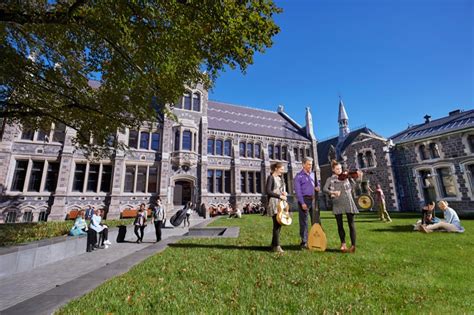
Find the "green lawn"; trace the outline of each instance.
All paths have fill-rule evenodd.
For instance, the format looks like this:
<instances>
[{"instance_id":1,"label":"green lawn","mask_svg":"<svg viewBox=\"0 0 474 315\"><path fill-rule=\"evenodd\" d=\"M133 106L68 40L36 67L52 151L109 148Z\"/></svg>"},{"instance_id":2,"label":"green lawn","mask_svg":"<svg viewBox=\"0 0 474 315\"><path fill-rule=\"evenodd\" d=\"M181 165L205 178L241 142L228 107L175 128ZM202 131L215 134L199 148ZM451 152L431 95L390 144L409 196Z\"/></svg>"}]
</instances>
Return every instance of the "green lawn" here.
<instances>
[{"instance_id":1,"label":"green lawn","mask_svg":"<svg viewBox=\"0 0 474 315\"><path fill-rule=\"evenodd\" d=\"M60 236L68 234L74 224L74 220L68 221L58 221L46 222L24 223L0 224L0 247L3 246L14 245L34 241ZM133 219L125 219L121 220L106 220L102 222L112 228L121 225L125 225L132 224Z\"/></svg>"},{"instance_id":2,"label":"green lawn","mask_svg":"<svg viewBox=\"0 0 474 315\"><path fill-rule=\"evenodd\" d=\"M323 253L299 250L297 214L291 227L283 227L281 238L285 254L279 255L268 251L271 235L271 218L254 215L245 216L241 219L221 219L214 222L214 226L240 226L240 235L239 239L193 239L185 240L148 259L125 274L108 281L90 293L60 309L59 314L99 313L128 314L134 313L151 314L200 313L204 314L253 313L310 313L325 314L342 313L375 314L387 313L394 314L474 314L474 240L473 235L474 221L462 221L467 231L462 234L437 233L425 234L412 231L412 225L419 216L408 214L393 214L394 223L382 223L376 220L375 214L364 213L357 216L358 247L356 254L343 254L338 252L339 242L334 218L329 212L322 212L323 225L327 233L329 250Z\"/></svg>"}]
</instances>

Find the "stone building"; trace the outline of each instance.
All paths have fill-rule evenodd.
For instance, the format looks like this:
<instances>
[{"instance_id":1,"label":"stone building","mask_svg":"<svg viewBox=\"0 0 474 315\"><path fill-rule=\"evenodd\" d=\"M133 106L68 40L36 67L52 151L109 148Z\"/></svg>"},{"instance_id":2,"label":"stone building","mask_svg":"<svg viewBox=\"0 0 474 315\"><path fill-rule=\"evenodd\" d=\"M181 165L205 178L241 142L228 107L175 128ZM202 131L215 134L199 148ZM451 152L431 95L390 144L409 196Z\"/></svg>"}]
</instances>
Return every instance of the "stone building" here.
<instances>
[{"instance_id":1,"label":"stone building","mask_svg":"<svg viewBox=\"0 0 474 315\"><path fill-rule=\"evenodd\" d=\"M443 199L448 201L453 208L460 212L474 212L474 204L474 110L462 111L457 110L450 112L448 116L433 120L426 114L424 123L413 126L391 137L394 145L391 150L392 160L396 175L397 189L399 193L400 207L407 210L418 209L427 202Z\"/></svg>"},{"instance_id":2,"label":"stone building","mask_svg":"<svg viewBox=\"0 0 474 315\"><path fill-rule=\"evenodd\" d=\"M358 169L364 172L362 181L355 193L356 201L362 194L371 195L369 188L375 190L375 184L380 184L385 194L387 209L391 210L395 210L399 209L396 187L394 183L394 174L389 153L389 141L368 128L364 127L351 131L349 125L349 119L343 101L340 99L338 120L339 126L339 135L318 143L317 145L318 151L322 186L332 173L331 166L331 160L335 159L339 161L345 169L352 170ZM320 208L329 208L330 204L323 193L320 204Z\"/></svg>"},{"instance_id":3,"label":"stone building","mask_svg":"<svg viewBox=\"0 0 474 315\"><path fill-rule=\"evenodd\" d=\"M311 113L307 108L305 126L301 126L285 113L282 106L275 112L210 101L206 90L198 86L187 91L173 109L179 121L164 118L156 121L145 122L138 130L125 130L116 134L117 140L128 144L129 150L114 152L113 158L97 161L89 161L81 151L76 149L72 142L75 130L61 126L51 126L51 130L30 130L17 125L3 125L0 141L0 222L26 222L46 220L64 220L69 211L90 206L106 209L108 218L118 218L123 210L138 207L140 203L151 204L157 196L161 197L169 211L179 208L188 201L201 205L230 205L241 208L247 204L257 205L262 202L264 183L272 162L281 161L287 166L286 180L292 192L292 181L287 181L301 169L301 159L309 155L317 161L317 143L314 136Z\"/></svg>"}]
</instances>

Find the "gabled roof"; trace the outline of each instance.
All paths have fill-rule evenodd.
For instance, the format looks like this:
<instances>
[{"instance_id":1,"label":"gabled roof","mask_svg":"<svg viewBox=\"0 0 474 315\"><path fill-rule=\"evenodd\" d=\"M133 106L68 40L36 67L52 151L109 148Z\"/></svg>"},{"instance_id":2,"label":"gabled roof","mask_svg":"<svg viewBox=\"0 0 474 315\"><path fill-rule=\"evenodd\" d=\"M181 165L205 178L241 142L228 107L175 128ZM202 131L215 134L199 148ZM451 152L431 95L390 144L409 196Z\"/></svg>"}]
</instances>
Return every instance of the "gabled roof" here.
<instances>
[{"instance_id":1,"label":"gabled roof","mask_svg":"<svg viewBox=\"0 0 474 315\"><path fill-rule=\"evenodd\" d=\"M440 135L454 131L470 128L474 127L474 110L453 112L448 116L437 119L430 122L417 125L410 127L403 131L390 137L395 144L403 143Z\"/></svg>"},{"instance_id":2,"label":"gabled roof","mask_svg":"<svg viewBox=\"0 0 474 315\"><path fill-rule=\"evenodd\" d=\"M208 103L208 129L260 135L289 139L307 141L309 140L303 130L294 125L295 123L286 119L287 115L283 115L279 113L260 109L251 108L209 100Z\"/></svg>"},{"instance_id":3,"label":"gabled roof","mask_svg":"<svg viewBox=\"0 0 474 315\"><path fill-rule=\"evenodd\" d=\"M329 164L328 155L331 144L335 149L338 144L338 136L334 137L318 143L317 147L318 153L318 160L320 165ZM372 135L377 137L384 138L373 131L370 128L364 127L355 130L349 133L343 142L340 147L340 152L343 152L361 133Z\"/></svg>"}]
</instances>

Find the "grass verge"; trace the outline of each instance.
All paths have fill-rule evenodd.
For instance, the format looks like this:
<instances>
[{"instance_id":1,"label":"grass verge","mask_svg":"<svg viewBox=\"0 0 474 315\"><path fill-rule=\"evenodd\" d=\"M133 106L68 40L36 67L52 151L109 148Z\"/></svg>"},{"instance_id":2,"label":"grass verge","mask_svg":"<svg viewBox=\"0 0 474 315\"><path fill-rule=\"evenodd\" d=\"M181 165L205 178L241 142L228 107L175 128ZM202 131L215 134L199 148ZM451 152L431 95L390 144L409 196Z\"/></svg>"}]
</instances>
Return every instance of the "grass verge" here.
<instances>
[{"instance_id":1,"label":"grass verge","mask_svg":"<svg viewBox=\"0 0 474 315\"><path fill-rule=\"evenodd\" d=\"M330 213L324 212L322 217L328 240L329 250L323 253L299 250L298 219L295 213L293 226L282 228L281 241L285 254L279 255L268 251L271 238L271 218L254 215L245 216L241 219L218 219L213 226L240 226L240 235L239 239L186 239L132 268L128 273L112 279L81 298L73 301L60 310L57 314L83 314L90 313L113 314L170 314L285 313L292 313L423 314L474 314L473 255L474 239L472 233L474 229L474 221L462 221L467 231L463 234L439 233L424 234L413 231L412 225L419 216L393 213L393 223L381 223L373 213L362 213L356 217L357 237L357 252L353 254L342 254L337 250L340 245L334 218Z\"/></svg>"}]
</instances>

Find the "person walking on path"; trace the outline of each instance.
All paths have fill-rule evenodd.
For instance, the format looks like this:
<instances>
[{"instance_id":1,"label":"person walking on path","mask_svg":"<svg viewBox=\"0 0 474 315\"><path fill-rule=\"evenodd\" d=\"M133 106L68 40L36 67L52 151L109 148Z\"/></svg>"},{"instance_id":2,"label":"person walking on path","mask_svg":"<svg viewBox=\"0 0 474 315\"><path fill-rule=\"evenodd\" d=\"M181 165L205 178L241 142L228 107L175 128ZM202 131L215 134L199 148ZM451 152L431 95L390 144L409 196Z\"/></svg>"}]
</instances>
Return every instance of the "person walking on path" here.
<instances>
[{"instance_id":1,"label":"person walking on path","mask_svg":"<svg viewBox=\"0 0 474 315\"><path fill-rule=\"evenodd\" d=\"M355 214L359 213L351 192L356 182L351 178L347 178L341 181L338 176L342 174L342 166L336 160L331 161L333 175L327 179L323 189L324 192L332 198L333 202L333 214L335 215L337 223L338 231L341 243L341 251L345 253L348 251L345 239L345 231L343 225L343 215L345 212L350 230L351 246L349 252L354 253L356 246ZM358 171L359 177L362 177L362 172Z\"/></svg>"},{"instance_id":2,"label":"person walking on path","mask_svg":"<svg viewBox=\"0 0 474 315\"><path fill-rule=\"evenodd\" d=\"M162 230L161 232L162 225L166 218L165 210L163 206L160 198L157 198L157 203L153 210L152 214L152 218L154 223L155 229L156 238L156 242L160 242L162 238Z\"/></svg>"},{"instance_id":3,"label":"person walking on path","mask_svg":"<svg viewBox=\"0 0 474 315\"><path fill-rule=\"evenodd\" d=\"M183 228L185 228L187 223L189 229L190 225L190 217L192 213L192 209L193 205L191 201L190 201L186 204L185 209L185 211L186 215L183 221L184 223Z\"/></svg>"},{"instance_id":4,"label":"person walking on path","mask_svg":"<svg viewBox=\"0 0 474 315\"><path fill-rule=\"evenodd\" d=\"M268 203L266 211L267 215L272 217L273 225L273 229L271 246L273 251L279 253L284 253L280 245L280 236L281 226L277 219L278 207L278 203L282 200L287 200L287 195L285 185L281 177L281 176L284 171L284 165L281 163L277 163L271 166L271 175L269 175L266 181L266 193L268 197Z\"/></svg>"},{"instance_id":5,"label":"person walking on path","mask_svg":"<svg viewBox=\"0 0 474 315\"><path fill-rule=\"evenodd\" d=\"M136 243L138 243L143 242L144 230L145 229L147 224L146 221L147 221L145 205L143 202L140 206L139 210L135 219L134 226L134 232L137 237L137 239ZM141 233L139 235L138 231L139 232Z\"/></svg>"},{"instance_id":6,"label":"person walking on path","mask_svg":"<svg viewBox=\"0 0 474 315\"><path fill-rule=\"evenodd\" d=\"M295 193L298 201L299 211L299 224L301 241L300 246L303 249L307 249L308 233L308 212L311 219L311 224L316 223L316 218L313 207L313 202L315 198L315 191L317 194L320 190L319 184L316 181L314 172L312 172L313 162L312 158L307 157L302 160L303 169L295 176L294 185Z\"/></svg>"}]
</instances>

